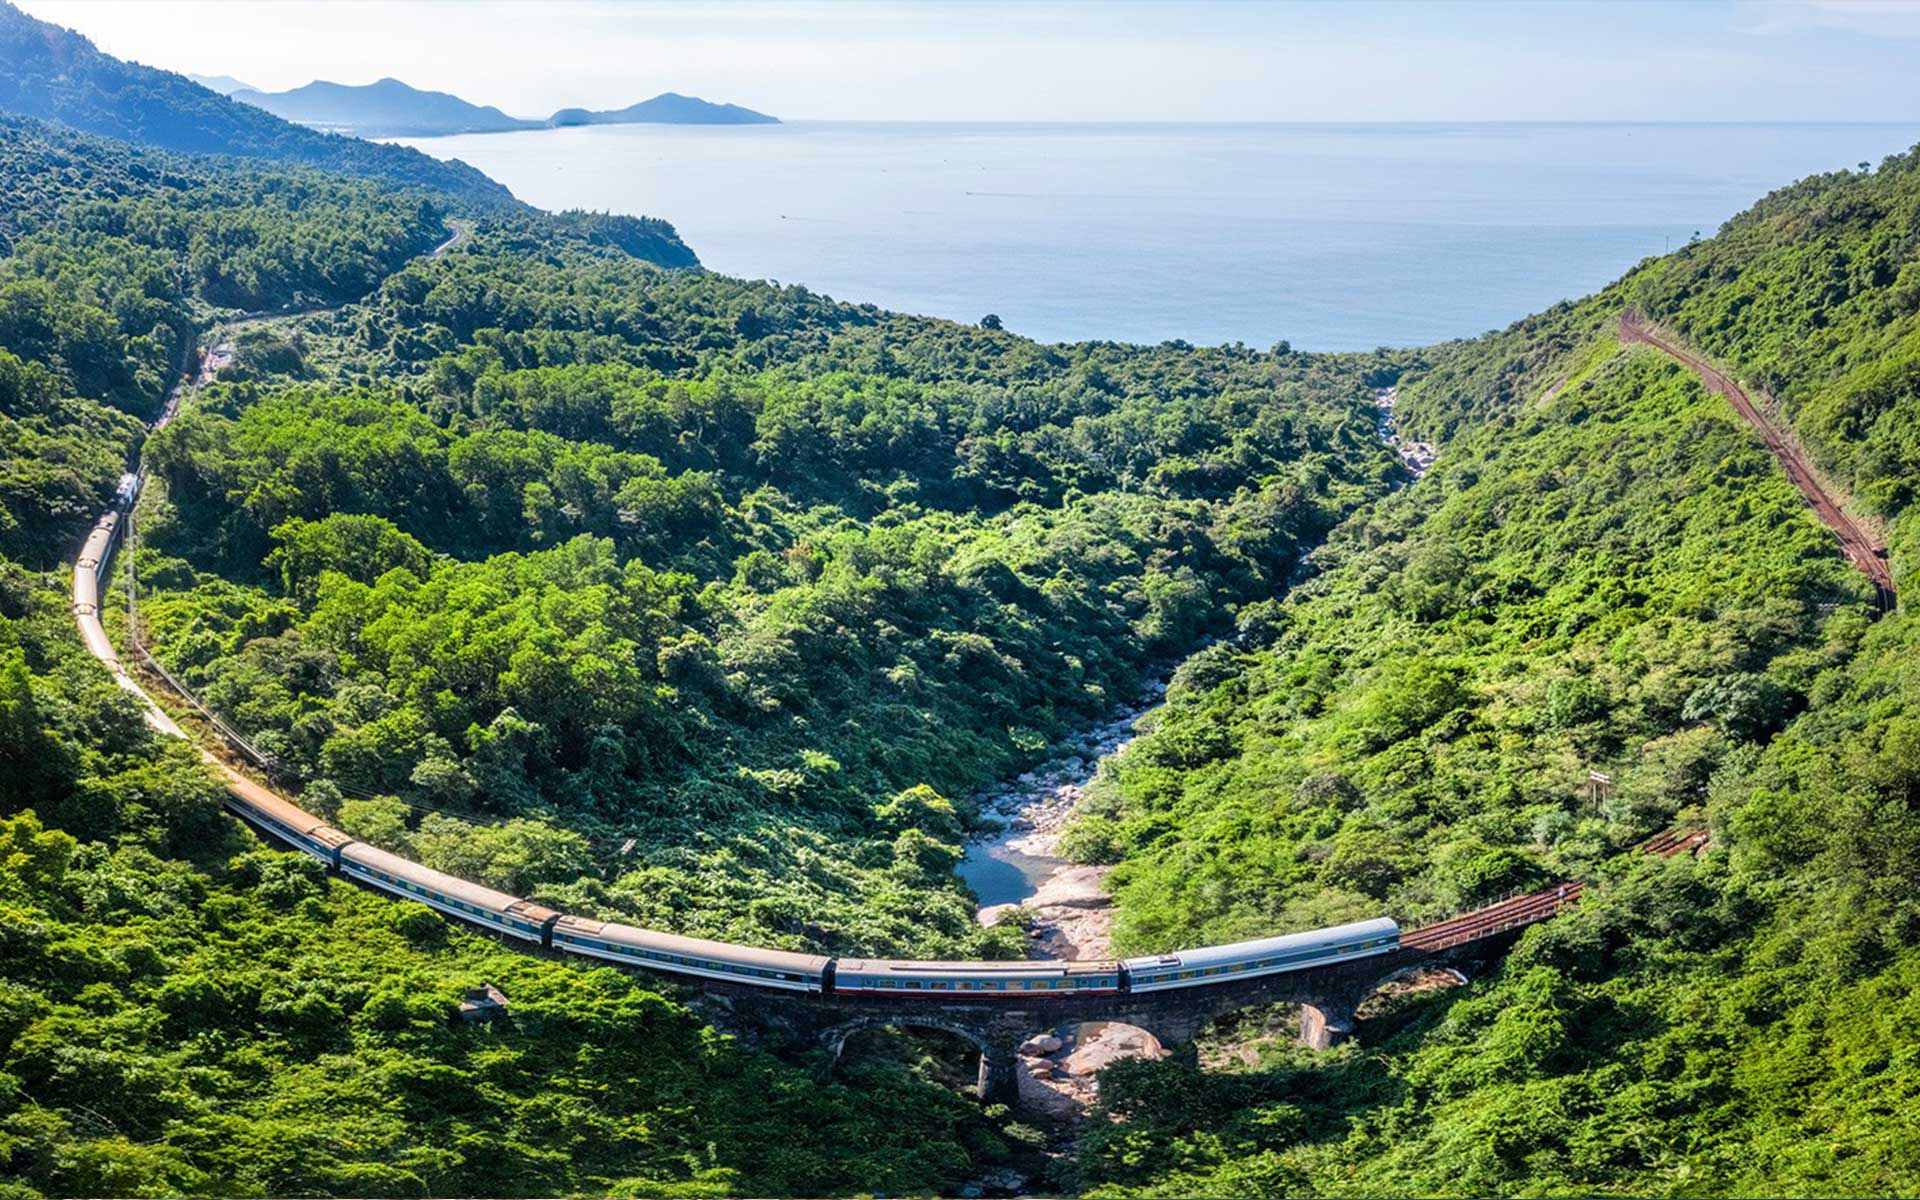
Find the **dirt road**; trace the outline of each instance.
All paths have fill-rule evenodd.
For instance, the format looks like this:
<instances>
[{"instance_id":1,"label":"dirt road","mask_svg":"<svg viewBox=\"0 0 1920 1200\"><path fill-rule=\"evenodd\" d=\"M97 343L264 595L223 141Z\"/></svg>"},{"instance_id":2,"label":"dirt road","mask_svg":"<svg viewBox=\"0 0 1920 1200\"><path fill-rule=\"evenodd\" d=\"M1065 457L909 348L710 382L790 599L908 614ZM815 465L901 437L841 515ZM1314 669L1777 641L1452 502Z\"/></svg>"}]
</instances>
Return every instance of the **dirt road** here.
<instances>
[{"instance_id":1,"label":"dirt road","mask_svg":"<svg viewBox=\"0 0 1920 1200\"><path fill-rule=\"evenodd\" d=\"M1885 605L1891 607L1895 599L1894 583L1884 544L1865 527L1855 522L1823 487L1809 460L1791 432L1748 397L1737 383L1696 354L1682 347L1631 309L1622 314L1619 333L1622 341L1653 346L1693 371L1708 389L1724 397L1741 417L1759 433L1789 479L1813 507L1819 519L1836 534L1847 557L1873 581Z\"/></svg>"}]
</instances>

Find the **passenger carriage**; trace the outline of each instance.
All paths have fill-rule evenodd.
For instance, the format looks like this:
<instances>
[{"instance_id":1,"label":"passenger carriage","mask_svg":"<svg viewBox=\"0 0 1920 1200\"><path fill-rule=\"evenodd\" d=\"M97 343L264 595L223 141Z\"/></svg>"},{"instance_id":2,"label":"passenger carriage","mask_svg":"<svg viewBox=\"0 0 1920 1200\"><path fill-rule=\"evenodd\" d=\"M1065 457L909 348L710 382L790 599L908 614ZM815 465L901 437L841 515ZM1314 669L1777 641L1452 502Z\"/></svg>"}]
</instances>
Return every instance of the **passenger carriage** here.
<instances>
[{"instance_id":1,"label":"passenger carriage","mask_svg":"<svg viewBox=\"0 0 1920 1200\"><path fill-rule=\"evenodd\" d=\"M823 992L830 959L824 956L746 947L648 930L621 924L568 915L560 917L551 931L551 947L578 954L665 972L794 991Z\"/></svg>"},{"instance_id":2,"label":"passenger carriage","mask_svg":"<svg viewBox=\"0 0 1920 1200\"><path fill-rule=\"evenodd\" d=\"M1301 933L1124 960L1131 991L1142 992L1200 986L1234 979L1273 974L1387 953L1399 947L1398 924L1387 917Z\"/></svg>"},{"instance_id":3,"label":"passenger carriage","mask_svg":"<svg viewBox=\"0 0 1920 1200\"><path fill-rule=\"evenodd\" d=\"M390 893L417 900L433 908L510 937L544 945L547 932L560 915L552 909L413 863L399 856L359 842L351 842L339 852L339 867L343 874Z\"/></svg>"},{"instance_id":4,"label":"passenger carriage","mask_svg":"<svg viewBox=\"0 0 1920 1200\"><path fill-rule=\"evenodd\" d=\"M1122 970L1119 961L1057 961L959 962L841 959L834 962L833 993L910 1000L975 996L983 998L1031 998L1037 995L1114 993L1122 990Z\"/></svg>"}]
</instances>

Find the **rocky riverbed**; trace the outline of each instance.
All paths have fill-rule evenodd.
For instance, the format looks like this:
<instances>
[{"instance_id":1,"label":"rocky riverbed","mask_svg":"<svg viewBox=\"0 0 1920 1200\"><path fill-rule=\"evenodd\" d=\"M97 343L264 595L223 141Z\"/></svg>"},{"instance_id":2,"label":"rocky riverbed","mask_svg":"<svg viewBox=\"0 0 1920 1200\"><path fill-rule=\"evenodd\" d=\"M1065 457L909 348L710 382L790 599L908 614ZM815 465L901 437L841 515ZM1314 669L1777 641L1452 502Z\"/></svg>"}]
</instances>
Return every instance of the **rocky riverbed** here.
<instances>
[{"instance_id":1,"label":"rocky riverbed","mask_svg":"<svg viewBox=\"0 0 1920 1200\"><path fill-rule=\"evenodd\" d=\"M987 903L978 911L981 924L995 924L1017 908L1027 913L1034 958L1076 960L1110 956L1111 902L1104 885L1107 868L1072 864L1058 855L1060 837L1103 761L1121 752L1134 737L1136 721L1165 696L1165 679L1155 679L1137 700L1068 745L1060 754L1004 785L974 797L981 813L1004 827L972 843L959 871Z\"/></svg>"},{"instance_id":2,"label":"rocky riverbed","mask_svg":"<svg viewBox=\"0 0 1920 1200\"><path fill-rule=\"evenodd\" d=\"M1397 386L1378 390L1375 397L1379 412L1377 432L1381 439L1393 447L1416 479L1424 475L1437 458L1437 448L1430 443L1404 439L1398 429L1396 409L1397 401Z\"/></svg>"},{"instance_id":3,"label":"rocky riverbed","mask_svg":"<svg viewBox=\"0 0 1920 1200\"><path fill-rule=\"evenodd\" d=\"M1167 682L1155 679L1140 697L1038 767L976 798L982 814L1000 822L1003 828L972 843L960 871L986 902L978 913L981 924L994 924L1020 909L1028 919L1030 956L1041 959L1081 960L1111 957L1112 910L1105 884L1108 868L1073 864L1058 855L1060 837L1104 761L1123 751L1133 739L1139 718L1163 699ZM1096 1072L1122 1057L1162 1057L1166 1052L1149 1034L1130 1026L1098 1022L1040 1031L1022 1047L1020 1082L1022 1109L1070 1125L1082 1118L1097 1095Z\"/></svg>"}]
</instances>

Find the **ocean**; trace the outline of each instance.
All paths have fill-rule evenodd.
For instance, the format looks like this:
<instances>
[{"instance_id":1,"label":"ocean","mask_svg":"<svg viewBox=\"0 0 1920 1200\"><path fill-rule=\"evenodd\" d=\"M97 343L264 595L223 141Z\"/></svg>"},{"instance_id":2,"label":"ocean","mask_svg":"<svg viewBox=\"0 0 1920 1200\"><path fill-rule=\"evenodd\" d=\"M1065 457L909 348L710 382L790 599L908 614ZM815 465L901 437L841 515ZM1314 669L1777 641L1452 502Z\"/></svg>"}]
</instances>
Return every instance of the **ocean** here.
<instances>
[{"instance_id":1,"label":"ocean","mask_svg":"<svg viewBox=\"0 0 1920 1200\"><path fill-rule=\"evenodd\" d=\"M995 313L1008 329L1045 341L1228 342L1325 350L1417 345L1476 335L1613 281L1640 260L1705 235L1766 193L1810 173L1853 168L1920 142L1920 125L1486 124L982 124L795 121L772 127L609 126L403 140L437 157L465 159L542 208L579 207L667 218L711 270L802 284L840 299L971 322Z\"/></svg>"}]
</instances>

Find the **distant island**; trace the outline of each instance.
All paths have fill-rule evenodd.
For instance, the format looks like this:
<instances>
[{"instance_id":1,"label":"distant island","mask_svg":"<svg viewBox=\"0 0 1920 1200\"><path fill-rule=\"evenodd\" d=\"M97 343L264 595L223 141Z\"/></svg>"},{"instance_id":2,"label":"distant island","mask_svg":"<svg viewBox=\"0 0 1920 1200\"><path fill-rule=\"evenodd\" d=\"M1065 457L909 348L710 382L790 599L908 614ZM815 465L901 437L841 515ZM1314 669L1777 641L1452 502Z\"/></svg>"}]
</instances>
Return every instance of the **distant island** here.
<instances>
[{"instance_id":1,"label":"distant island","mask_svg":"<svg viewBox=\"0 0 1920 1200\"><path fill-rule=\"evenodd\" d=\"M420 90L392 77L370 84L353 86L320 80L288 91L269 93L247 88L231 91L232 98L310 128L363 137L417 137L590 125L640 123L730 125L779 123L777 118L744 107L667 92L622 109L598 111L575 107L562 109L544 120L512 117L494 106L478 105L450 93ZM219 82L236 82L217 76Z\"/></svg>"}]
</instances>

